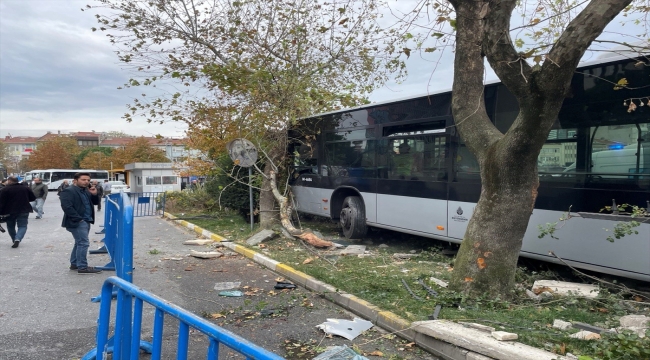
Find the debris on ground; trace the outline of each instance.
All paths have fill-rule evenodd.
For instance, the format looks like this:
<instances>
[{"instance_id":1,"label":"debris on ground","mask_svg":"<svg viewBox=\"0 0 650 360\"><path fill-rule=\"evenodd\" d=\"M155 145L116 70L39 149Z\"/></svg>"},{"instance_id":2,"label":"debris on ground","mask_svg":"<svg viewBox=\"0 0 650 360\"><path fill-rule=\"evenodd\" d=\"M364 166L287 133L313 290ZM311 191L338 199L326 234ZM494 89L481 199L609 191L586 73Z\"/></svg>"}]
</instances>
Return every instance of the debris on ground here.
<instances>
[{"instance_id":1,"label":"debris on ground","mask_svg":"<svg viewBox=\"0 0 650 360\"><path fill-rule=\"evenodd\" d=\"M239 297L243 296L243 292L237 290L233 291L227 290L229 291L223 291L219 292L218 296L231 297Z\"/></svg>"},{"instance_id":2,"label":"debris on ground","mask_svg":"<svg viewBox=\"0 0 650 360\"><path fill-rule=\"evenodd\" d=\"M601 335L599 334L584 330L582 330L578 332L569 336L572 338L574 338L582 340L591 340L600 339Z\"/></svg>"},{"instance_id":3,"label":"debris on ground","mask_svg":"<svg viewBox=\"0 0 650 360\"><path fill-rule=\"evenodd\" d=\"M643 315L627 315L620 318L620 327L616 330L630 330L636 332L640 338L645 338L645 332L650 326L650 317Z\"/></svg>"},{"instance_id":4,"label":"debris on ground","mask_svg":"<svg viewBox=\"0 0 650 360\"><path fill-rule=\"evenodd\" d=\"M353 349L350 348L344 345L331 348L320 354L312 360L369 360L369 359L356 353Z\"/></svg>"},{"instance_id":5,"label":"debris on ground","mask_svg":"<svg viewBox=\"0 0 650 360\"><path fill-rule=\"evenodd\" d=\"M349 245L344 249L339 252L339 255L345 256L350 255L360 255L365 253L366 247L365 245Z\"/></svg>"},{"instance_id":6,"label":"debris on ground","mask_svg":"<svg viewBox=\"0 0 650 360\"><path fill-rule=\"evenodd\" d=\"M220 290L226 290L239 288L241 286L241 282L221 282L215 284L214 289L215 290L219 291Z\"/></svg>"},{"instance_id":7,"label":"debris on ground","mask_svg":"<svg viewBox=\"0 0 650 360\"><path fill-rule=\"evenodd\" d=\"M448 287L448 283L442 280L438 279L434 277L430 277L429 280L439 286L443 288L447 288Z\"/></svg>"},{"instance_id":8,"label":"debris on ground","mask_svg":"<svg viewBox=\"0 0 650 360\"><path fill-rule=\"evenodd\" d=\"M192 240L187 240L183 242L183 245L194 245L196 246L212 244L213 240L201 239L194 239Z\"/></svg>"},{"instance_id":9,"label":"debris on ground","mask_svg":"<svg viewBox=\"0 0 650 360\"><path fill-rule=\"evenodd\" d=\"M260 231L246 240L246 244L253 246L257 245L265 241L273 239L276 235L275 231L270 230L266 229L268 230L264 230Z\"/></svg>"},{"instance_id":10,"label":"debris on ground","mask_svg":"<svg viewBox=\"0 0 650 360\"><path fill-rule=\"evenodd\" d=\"M488 326L480 324L475 323L459 322L459 324L461 324L467 327L473 328L484 332L491 333L496 331L497 330L493 327Z\"/></svg>"},{"instance_id":11,"label":"debris on ground","mask_svg":"<svg viewBox=\"0 0 650 360\"><path fill-rule=\"evenodd\" d=\"M599 287L596 285L567 282L551 280L538 280L534 282L532 290L537 296L544 292L549 292L555 295L564 296L579 296L589 298L596 298L599 294Z\"/></svg>"},{"instance_id":12,"label":"debris on ground","mask_svg":"<svg viewBox=\"0 0 650 360\"><path fill-rule=\"evenodd\" d=\"M572 328L572 323L558 319L554 319L554 321L552 327L556 329L563 330L567 330Z\"/></svg>"},{"instance_id":13,"label":"debris on ground","mask_svg":"<svg viewBox=\"0 0 650 360\"><path fill-rule=\"evenodd\" d=\"M373 327L372 322L358 318L354 318L352 321L343 319L327 319L327 321L316 327L328 334L337 335L345 338L349 340L354 340L359 335L365 331Z\"/></svg>"},{"instance_id":14,"label":"debris on ground","mask_svg":"<svg viewBox=\"0 0 650 360\"><path fill-rule=\"evenodd\" d=\"M393 253L393 258L397 259L406 260L410 259L411 258L419 256L416 254L397 253L395 253L394 255Z\"/></svg>"},{"instance_id":15,"label":"debris on ground","mask_svg":"<svg viewBox=\"0 0 650 360\"><path fill-rule=\"evenodd\" d=\"M190 255L194 257L201 258L205 259L218 258L223 256L223 253L215 251L202 252L191 250L190 251Z\"/></svg>"},{"instance_id":16,"label":"debris on ground","mask_svg":"<svg viewBox=\"0 0 650 360\"><path fill-rule=\"evenodd\" d=\"M279 281L277 281L277 283L274 287L274 289L295 289L296 287L297 286L289 282Z\"/></svg>"},{"instance_id":17,"label":"debris on ground","mask_svg":"<svg viewBox=\"0 0 650 360\"><path fill-rule=\"evenodd\" d=\"M491 336L500 341L510 341L519 339L517 334L501 331L493 331L492 333L491 331Z\"/></svg>"}]
</instances>

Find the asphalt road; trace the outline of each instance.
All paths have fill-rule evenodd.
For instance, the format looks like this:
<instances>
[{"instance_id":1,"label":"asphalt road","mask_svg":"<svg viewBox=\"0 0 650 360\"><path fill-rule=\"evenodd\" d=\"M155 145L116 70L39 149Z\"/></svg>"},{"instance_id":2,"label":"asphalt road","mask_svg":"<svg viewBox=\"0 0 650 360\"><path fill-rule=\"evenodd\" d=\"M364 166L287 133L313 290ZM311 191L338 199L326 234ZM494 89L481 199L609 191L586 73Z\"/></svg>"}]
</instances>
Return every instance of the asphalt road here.
<instances>
[{"instance_id":1,"label":"asphalt road","mask_svg":"<svg viewBox=\"0 0 650 360\"><path fill-rule=\"evenodd\" d=\"M187 256L190 249L203 250L207 249L182 245L183 241L196 238L196 234L158 217L137 217L134 222L134 284L198 315L210 318L214 323L288 359L311 359L328 346L355 346L370 359L390 358L407 359L435 359L434 357L375 327L351 341L337 336L326 336L317 326L330 318L351 320L355 316L307 289L273 290L278 275L244 257L226 250L226 257L207 260ZM94 347L98 306L89 299L99 294L103 281L115 273L106 271L96 275L80 275L68 269L73 240L71 234L61 227L62 214L57 194L51 191L45 204L43 219L36 220L31 213L26 236L18 249L12 249L8 234L0 234L0 360L78 359ZM175 352L177 321L167 318L165 324L163 351L163 359L176 359ZM192 332L189 359L205 358L208 342L199 332ZM240 297L219 297L215 285L223 282L240 282L247 295ZM91 228L91 249L100 247L102 236L94 234L103 223L103 212L98 212L98 222ZM146 308L142 338L150 341L153 308ZM88 255L90 265L103 265L109 262L108 255ZM219 359L243 358L224 350Z\"/></svg>"}]
</instances>

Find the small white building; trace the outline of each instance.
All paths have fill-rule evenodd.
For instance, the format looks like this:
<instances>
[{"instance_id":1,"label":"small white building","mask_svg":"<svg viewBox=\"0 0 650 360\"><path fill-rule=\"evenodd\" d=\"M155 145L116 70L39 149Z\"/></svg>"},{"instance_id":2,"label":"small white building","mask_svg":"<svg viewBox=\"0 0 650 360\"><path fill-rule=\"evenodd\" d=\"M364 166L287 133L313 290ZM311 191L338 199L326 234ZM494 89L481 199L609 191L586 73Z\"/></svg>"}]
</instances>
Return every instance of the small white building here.
<instances>
[{"instance_id":1,"label":"small white building","mask_svg":"<svg viewBox=\"0 0 650 360\"><path fill-rule=\"evenodd\" d=\"M177 172L173 167L173 163L133 163L125 165L127 184L131 187L131 193L177 191L181 191L181 183L180 178Z\"/></svg>"}]
</instances>

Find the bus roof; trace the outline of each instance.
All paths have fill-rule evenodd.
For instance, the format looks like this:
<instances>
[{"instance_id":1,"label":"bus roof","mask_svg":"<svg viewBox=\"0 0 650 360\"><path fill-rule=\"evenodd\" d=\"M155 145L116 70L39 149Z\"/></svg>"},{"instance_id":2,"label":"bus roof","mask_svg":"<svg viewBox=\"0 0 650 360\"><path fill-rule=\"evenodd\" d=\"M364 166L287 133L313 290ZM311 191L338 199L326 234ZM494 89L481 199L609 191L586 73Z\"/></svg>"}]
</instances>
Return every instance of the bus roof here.
<instances>
[{"instance_id":1,"label":"bus roof","mask_svg":"<svg viewBox=\"0 0 650 360\"><path fill-rule=\"evenodd\" d=\"M440 94L449 93L453 90L449 88L444 90L416 95L406 96L399 98L366 104L344 109L316 114L308 117L305 119L322 116L352 111L399 102L402 101L415 99L423 97L439 95ZM650 56L650 54L645 54L633 56L626 56L614 52L610 52L600 56L595 60L586 61L579 64L577 70L593 66L598 65L616 62L623 60L634 60L640 58L638 57ZM501 83L499 79L494 80L486 81L483 86L498 84Z\"/></svg>"}]
</instances>

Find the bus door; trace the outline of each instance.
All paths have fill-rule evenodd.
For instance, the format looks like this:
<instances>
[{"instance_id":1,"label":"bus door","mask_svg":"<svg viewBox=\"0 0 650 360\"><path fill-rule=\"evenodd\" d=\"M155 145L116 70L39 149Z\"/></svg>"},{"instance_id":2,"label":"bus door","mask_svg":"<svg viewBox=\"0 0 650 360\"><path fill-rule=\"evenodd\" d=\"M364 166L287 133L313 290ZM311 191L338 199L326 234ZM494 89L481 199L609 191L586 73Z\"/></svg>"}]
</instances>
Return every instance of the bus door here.
<instances>
[{"instance_id":1,"label":"bus door","mask_svg":"<svg viewBox=\"0 0 650 360\"><path fill-rule=\"evenodd\" d=\"M377 188L377 222L382 225L429 234L443 236L447 236L447 204L448 152L449 136L445 130L446 119L421 121L383 126L382 137L378 161L381 167Z\"/></svg>"}]
</instances>

